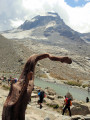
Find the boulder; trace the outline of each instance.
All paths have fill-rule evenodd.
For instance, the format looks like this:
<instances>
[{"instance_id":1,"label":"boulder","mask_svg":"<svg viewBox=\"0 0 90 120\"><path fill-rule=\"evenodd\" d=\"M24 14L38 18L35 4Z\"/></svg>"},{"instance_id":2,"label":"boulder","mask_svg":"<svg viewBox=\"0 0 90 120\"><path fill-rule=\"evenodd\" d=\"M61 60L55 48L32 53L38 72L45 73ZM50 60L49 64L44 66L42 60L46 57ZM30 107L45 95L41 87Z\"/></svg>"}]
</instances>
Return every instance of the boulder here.
<instances>
[{"instance_id":1,"label":"boulder","mask_svg":"<svg viewBox=\"0 0 90 120\"><path fill-rule=\"evenodd\" d=\"M33 93L31 94L31 98L36 98L38 95L39 94Z\"/></svg>"},{"instance_id":2,"label":"boulder","mask_svg":"<svg viewBox=\"0 0 90 120\"><path fill-rule=\"evenodd\" d=\"M54 100L55 98L55 96L49 95L47 95L47 98L51 100Z\"/></svg>"},{"instance_id":3,"label":"boulder","mask_svg":"<svg viewBox=\"0 0 90 120\"><path fill-rule=\"evenodd\" d=\"M85 115L90 114L90 110L89 110L88 106L78 103L73 102L73 106L71 108L72 115Z\"/></svg>"},{"instance_id":4,"label":"boulder","mask_svg":"<svg viewBox=\"0 0 90 120\"><path fill-rule=\"evenodd\" d=\"M49 119L51 118L47 117L43 120L51 120Z\"/></svg>"}]
</instances>

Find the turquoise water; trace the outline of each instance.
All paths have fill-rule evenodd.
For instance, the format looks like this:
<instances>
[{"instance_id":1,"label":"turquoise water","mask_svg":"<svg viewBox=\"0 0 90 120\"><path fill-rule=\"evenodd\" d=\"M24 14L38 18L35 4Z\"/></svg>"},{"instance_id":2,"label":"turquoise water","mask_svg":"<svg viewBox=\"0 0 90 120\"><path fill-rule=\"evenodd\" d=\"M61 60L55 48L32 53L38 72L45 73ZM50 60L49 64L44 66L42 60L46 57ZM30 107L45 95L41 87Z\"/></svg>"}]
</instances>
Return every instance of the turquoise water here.
<instances>
[{"instance_id":1,"label":"turquoise water","mask_svg":"<svg viewBox=\"0 0 90 120\"><path fill-rule=\"evenodd\" d=\"M65 96L67 92L70 92L72 94L73 98L79 100L86 101L86 97L89 97L89 101L90 99L90 92L88 93L89 92L83 89L78 88L69 86L69 85L60 84L48 82L44 81L39 79L40 80L36 79L34 83L35 83L35 85L40 87L44 89L44 88L49 87L55 90L57 94L64 96Z\"/></svg>"}]
</instances>

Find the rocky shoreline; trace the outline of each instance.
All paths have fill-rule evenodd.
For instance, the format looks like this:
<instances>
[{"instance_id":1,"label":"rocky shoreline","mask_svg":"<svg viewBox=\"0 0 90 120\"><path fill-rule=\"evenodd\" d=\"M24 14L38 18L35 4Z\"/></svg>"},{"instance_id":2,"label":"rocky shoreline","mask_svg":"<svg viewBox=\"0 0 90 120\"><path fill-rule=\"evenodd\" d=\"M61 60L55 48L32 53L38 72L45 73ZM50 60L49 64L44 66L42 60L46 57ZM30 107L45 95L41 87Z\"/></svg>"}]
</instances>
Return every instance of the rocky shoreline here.
<instances>
[{"instance_id":1,"label":"rocky shoreline","mask_svg":"<svg viewBox=\"0 0 90 120\"><path fill-rule=\"evenodd\" d=\"M52 78L46 79L48 78L38 78L46 82L58 84L68 85L67 82L67 80L59 80ZM88 87L79 86L73 85L75 86L69 85L70 86L73 88L77 88L88 91ZM89 83L88 82L88 84L89 84Z\"/></svg>"}]
</instances>

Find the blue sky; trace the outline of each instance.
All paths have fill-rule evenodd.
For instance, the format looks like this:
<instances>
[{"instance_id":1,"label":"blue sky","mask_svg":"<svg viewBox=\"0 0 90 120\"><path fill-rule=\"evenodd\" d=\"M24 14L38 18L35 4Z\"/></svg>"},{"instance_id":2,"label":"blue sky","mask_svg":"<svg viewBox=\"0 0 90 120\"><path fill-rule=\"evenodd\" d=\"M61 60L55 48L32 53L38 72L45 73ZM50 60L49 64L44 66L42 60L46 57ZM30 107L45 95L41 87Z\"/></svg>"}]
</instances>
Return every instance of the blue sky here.
<instances>
[{"instance_id":1,"label":"blue sky","mask_svg":"<svg viewBox=\"0 0 90 120\"><path fill-rule=\"evenodd\" d=\"M90 0L65 0L65 1L69 6L74 7L81 7L88 3L89 1L90 3Z\"/></svg>"},{"instance_id":2,"label":"blue sky","mask_svg":"<svg viewBox=\"0 0 90 120\"><path fill-rule=\"evenodd\" d=\"M0 0L0 31L8 30L9 29L16 28L22 24L25 20L29 20L37 15L44 15L44 13L49 12L53 12L51 11L58 13L65 23L70 27L76 31L80 32L81 33L85 33L90 32L90 0Z\"/></svg>"}]
</instances>

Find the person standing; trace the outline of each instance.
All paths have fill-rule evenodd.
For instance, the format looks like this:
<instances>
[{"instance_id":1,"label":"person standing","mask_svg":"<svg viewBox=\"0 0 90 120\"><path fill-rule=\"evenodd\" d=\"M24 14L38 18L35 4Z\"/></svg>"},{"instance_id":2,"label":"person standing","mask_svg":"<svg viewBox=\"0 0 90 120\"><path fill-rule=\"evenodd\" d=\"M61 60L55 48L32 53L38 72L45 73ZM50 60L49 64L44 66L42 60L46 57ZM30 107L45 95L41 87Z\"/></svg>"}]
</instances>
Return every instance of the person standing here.
<instances>
[{"instance_id":1,"label":"person standing","mask_svg":"<svg viewBox=\"0 0 90 120\"><path fill-rule=\"evenodd\" d=\"M71 116L71 112L70 107L72 105L71 98L68 98L65 96L64 104L65 106L63 110L63 113L62 114L63 116L66 110L67 108L69 112L69 116Z\"/></svg>"},{"instance_id":2,"label":"person standing","mask_svg":"<svg viewBox=\"0 0 90 120\"><path fill-rule=\"evenodd\" d=\"M88 103L89 102L89 98L87 96L86 98L86 103Z\"/></svg>"}]
</instances>

